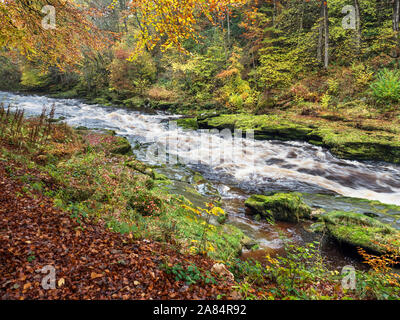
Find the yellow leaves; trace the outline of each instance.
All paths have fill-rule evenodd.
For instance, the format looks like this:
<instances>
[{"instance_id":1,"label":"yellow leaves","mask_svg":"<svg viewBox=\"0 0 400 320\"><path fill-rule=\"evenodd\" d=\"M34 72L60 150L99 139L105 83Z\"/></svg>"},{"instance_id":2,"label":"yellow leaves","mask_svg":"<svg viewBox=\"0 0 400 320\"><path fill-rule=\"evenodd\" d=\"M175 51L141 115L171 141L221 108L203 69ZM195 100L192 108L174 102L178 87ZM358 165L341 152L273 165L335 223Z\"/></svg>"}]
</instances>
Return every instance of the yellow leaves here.
<instances>
[{"instance_id":1,"label":"yellow leaves","mask_svg":"<svg viewBox=\"0 0 400 320\"><path fill-rule=\"evenodd\" d=\"M272 265L279 265L279 261L278 260L273 258L268 254L265 257L266 261L270 263Z\"/></svg>"},{"instance_id":2,"label":"yellow leaves","mask_svg":"<svg viewBox=\"0 0 400 320\"><path fill-rule=\"evenodd\" d=\"M225 214L225 212L222 208L218 207L213 207L210 212L214 215L217 216Z\"/></svg>"},{"instance_id":3,"label":"yellow leaves","mask_svg":"<svg viewBox=\"0 0 400 320\"><path fill-rule=\"evenodd\" d=\"M210 252L215 252L216 251L214 246L209 242L207 242L207 251Z\"/></svg>"},{"instance_id":4,"label":"yellow leaves","mask_svg":"<svg viewBox=\"0 0 400 320\"><path fill-rule=\"evenodd\" d=\"M111 35L103 31L100 32L88 17L94 13L84 6L79 5L73 1L54 0L50 2L57 12L57 17L62 17L62 19L57 18L56 23L57 31L44 29L41 24L43 17L41 10L46 1L32 1L28 7L23 1L0 1L1 6L0 15L0 34L1 42L8 48L16 49L29 60L39 59L44 65L57 65L61 70L65 66L74 66L82 56L81 51L82 47L86 46L97 49L104 47L106 42L110 43Z\"/></svg>"},{"instance_id":5,"label":"yellow leaves","mask_svg":"<svg viewBox=\"0 0 400 320\"><path fill-rule=\"evenodd\" d=\"M182 205L183 208L192 212L198 215L200 215L200 210L196 209L186 205Z\"/></svg>"},{"instance_id":6,"label":"yellow leaves","mask_svg":"<svg viewBox=\"0 0 400 320\"><path fill-rule=\"evenodd\" d=\"M205 0L201 1L195 0L188 0L184 1L178 0L157 0L153 1L143 0L132 0L130 4L131 11L140 13L140 18L141 32L136 36L137 40L137 45L134 54L129 59L134 60L138 53L145 48L151 49L160 44L161 51L165 51L172 47L183 53L189 54L183 46L183 42L190 38L196 41L199 35L195 29L198 17L205 15L210 22L214 24L220 19L225 17L226 11L229 6L237 6L246 3L246 0Z\"/></svg>"},{"instance_id":7,"label":"yellow leaves","mask_svg":"<svg viewBox=\"0 0 400 320\"><path fill-rule=\"evenodd\" d=\"M57 284L58 284L58 287L62 287L65 283L65 279L64 278L60 278Z\"/></svg>"},{"instance_id":8,"label":"yellow leaves","mask_svg":"<svg viewBox=\"0 0 400 320\"><path fill-rule=\"evenodd\" d=\"M197 254L198 252L198 248L194 246L191 246L189 249L189 253L193 255Z\"/></svg>"},{"instance_id":9,"label":"yellow leaves","mask_svg":"<svg viewBox=\"0 0 400 320\"><path fill-rule=\"evenodd\" d=\"M25 291L31 288L31 286L32 286L30 282L26 283L23 287L24 292Z\"/></svg>"}]
</instances>

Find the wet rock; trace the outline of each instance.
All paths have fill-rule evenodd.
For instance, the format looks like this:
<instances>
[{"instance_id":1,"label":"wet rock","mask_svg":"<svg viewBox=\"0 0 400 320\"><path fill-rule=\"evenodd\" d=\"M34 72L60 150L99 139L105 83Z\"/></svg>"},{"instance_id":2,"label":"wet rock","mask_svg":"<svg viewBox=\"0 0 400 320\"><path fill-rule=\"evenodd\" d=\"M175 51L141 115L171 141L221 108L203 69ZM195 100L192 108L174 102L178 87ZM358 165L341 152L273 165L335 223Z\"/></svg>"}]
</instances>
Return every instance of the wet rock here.
<instances>
[{"instance_id":1,"label":"wet rock","mask_svg":"<svg viewBox=\"0 0 400 320\"><path fill-rule=\"evenodd\" d=\"M92 130L84 126L76 126L78 127L74 127L74 129L79 131L83 131Z\"/></svg>"},{"instance_id":2,"label":"wet rock","mask_svg":"<svg viewBox=\"0 0 400 320\"><path fill-rule=\"evenodd\" d=\"M321 217L325 212L325 210L321 208L316 208L312 210L310 217L313 220L319 220Z\"/></svg>"},{"instance_id":3,"label":"wet rock","mask_svg":"<svg viewBox=\"0 0 400 320\"><path fill-rule=\"evenodd\" d=\"M241 241L241 245L248 250L250 250L254 247L257 246L257 242L253 239L247 236L244 236Z\"/></svg>"},{"instance_id":4,"label":"wet rock","mask_svg":"<svg viewBox=\"0 0 400 320\"><path fill-rule=\"evenodd\" d=\"M304 203L300 195L296 193L277 193L271 196L259 195L254 195L245 201L245 205L256 215L258 214L264 217L272 218L278 221L297 222L303 218L310 218L312 212L310 207Z\"/></svg>"},{"instance_id":5,"label":"wet rock","mask_svg":"<svg viewBox=\"0 0 400 320\"><path fill-rule=\"evenodd\" d=\"M400 232L392 227L377 220L360 213L335 211L325 214L322 218L326 230L329 235L340 243L344 243L351 246L360 247L378 254L385 254L388 250L387 245L388 245L400 248Z\"/></svg>"}]
</instances>

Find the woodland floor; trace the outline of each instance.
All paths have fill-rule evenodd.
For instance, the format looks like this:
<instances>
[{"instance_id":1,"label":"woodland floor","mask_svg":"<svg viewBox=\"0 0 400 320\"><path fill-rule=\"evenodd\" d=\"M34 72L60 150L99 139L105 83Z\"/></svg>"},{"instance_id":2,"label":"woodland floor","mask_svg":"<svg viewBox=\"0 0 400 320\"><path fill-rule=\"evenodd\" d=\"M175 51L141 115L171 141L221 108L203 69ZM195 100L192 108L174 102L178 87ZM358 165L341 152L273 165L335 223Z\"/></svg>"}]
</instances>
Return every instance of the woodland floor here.
<instances>
[{"instance_id":1,"label":"woodland floor","mask_svg":"<svg viewBox=\"0 0 400 320\"><path fill-rule=\"evenodd\" d=\"M174 275L169 275L160 268L161 263L188 265L195 263L200 270L210 270L214 261L198 256L186 257L169 248L168 245L145 240L139 241L131 239L127 236L109 231L103 225L86 223L82 225L71 219L70 215L55 208L52 200L39 193L35 194L24 193L22 183L12 178L5 169L5 163L0 162L0 299L215 299L219 296L230 298L232 284L220 278L215 285L202 283L188 286L183 281L175 281ZM44 290L41 285L42 279L45 275L38 271L47 265L55 266L56 272L56 289ZM30 171L25 173L36 175L34 171L27 169L14 169Z\"/></svg>"}]
</instances>

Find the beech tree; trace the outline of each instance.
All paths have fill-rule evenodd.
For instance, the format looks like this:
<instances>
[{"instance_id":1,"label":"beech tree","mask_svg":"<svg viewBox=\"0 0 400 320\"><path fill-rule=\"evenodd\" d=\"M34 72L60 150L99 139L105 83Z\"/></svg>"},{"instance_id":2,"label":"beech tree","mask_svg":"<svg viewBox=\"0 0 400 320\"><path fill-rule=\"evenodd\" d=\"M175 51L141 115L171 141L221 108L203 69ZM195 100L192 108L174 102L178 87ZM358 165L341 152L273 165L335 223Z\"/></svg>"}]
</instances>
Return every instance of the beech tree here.
<instances>
[{"instance_id":1,"label":"beech tree","mask_svg":"<svg viewBox=\"0 0 400 320\"><path fill-rule=\"evenodd\" d=\"M93 11L72 1L64 0L37 0L33 1L27 0L5 0L0 3L0 22L0 46L11 49L16 49L30 60L40 60L43 65L55 65L61 68L68 65L74 65L82 56L82 51L85 47L89 47L99 49L104 46L109 38L99 31L95 26L90 19L91 16L99 15L99 12ZM54 28L45 28L42 23L44 18L46 18L46 12L41 10L45 7L50 5L54 8L55 18L55 23Z\"/></svg>"}]
</instances>

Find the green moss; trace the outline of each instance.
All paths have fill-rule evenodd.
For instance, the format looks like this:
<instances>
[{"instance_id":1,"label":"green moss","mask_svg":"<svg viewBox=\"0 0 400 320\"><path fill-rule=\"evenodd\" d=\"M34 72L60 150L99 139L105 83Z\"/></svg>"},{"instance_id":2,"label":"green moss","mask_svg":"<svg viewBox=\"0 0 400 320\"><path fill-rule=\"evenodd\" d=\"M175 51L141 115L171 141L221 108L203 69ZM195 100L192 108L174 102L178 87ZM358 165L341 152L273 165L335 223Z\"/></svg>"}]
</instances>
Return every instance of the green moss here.
<instances>
[{"instance_id":1,"label":"green moss","mask_svg":"<svg viewBox=\"0 0 400 320\"><path fill-rule=\"evenodd\" d=\"M271 196L257 195L252 196L246 200L245 205L251 209L255 214L259 214L279 221L298 222L302 218L310 218L311 212L311 208L306 204L303 201L299 194L293 193L277 193Z\"/></svg>"},{"instance_id":2,"label":"green moss","mask_svg":"<svg viewBox=\"0 0 400 320\"><path fill-rule=\"evenodd\" d=\"M143 98L137 97L135 95L135 97L128 99L127 99L123 101L123 105L127 107L135 107L135 108L143 106L145 104L145 100Z\"/></svg>"},{"instance_id":3,"label":"green moss","mask_svg":"<svg viewBox=\"0 0 400 320\"><path fill-rule=\"evenodd\" d=\"M125 165L143 174L147 175L156 180L162 180L165 176L158 174L156 175L154 170L147 166L143 163L139 161L135 160L133 160L125 163Z\"/></svg>"},{"instance_id":4,"label":"green moss","mask_svg":"<svg viewBox=\"0 0 400 320\"><path fill-rule=\"evenodd\" d=\"M242 114L234 114L232 115L223 115L201 119L198 122L200 128L215 128L220 130L226 128L233 130L236 129L244 131L253 130L255 138L261 140L297 140L306 141L315 145L324 146L330 149L332 153L340 157L348 159L365 160L376 160L396 163L400 163L400 138L397 132L384 127L374 126L380 130L372 131L370 125L367 130L357 128L351 123L334 122L330 121L314 119L308 119L287 114L258 115Z\"/></svg>"},{"instance_id":5,"label":"green moss","mask_svg":"<svg viewBox=\"0 0 400 320\"><path fill-rule=\"evenodd\" d=\"M181 119L177 119L177 125L185 129L197 130L199 127L196 118L183 118Z\"/></svg>"},{"instance_id":6,"label":"green moss","mask_svg":"<svg viewBox=\"0 0 400 320\"><path fill-rule=\"evenodd\" d=\"M329 235L338 241L356 247L361 247L370 251L381 254L386 253L385 245L391 244L397 247L400 246L400 232L388 225L380 222L375 219L359 213L337 211L333 211L323 216L322 218Z\"/></svg>"},{"instance_id":7,"label":"green moss","mask_svg":"<svg viewBox=\"0 0 400 320\"><path fill-rule=\"evenodd\" d=\"M131 153L132 151L132 147L130 143L126 138L122 137L117 137L116 136L117 140L115 144L115 145L116 146L109 151L113 154L117 154L126 155Z\"/></svg>"}]
</instances>

